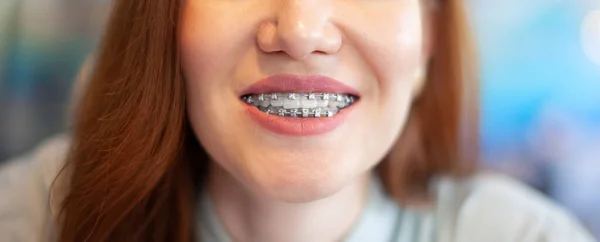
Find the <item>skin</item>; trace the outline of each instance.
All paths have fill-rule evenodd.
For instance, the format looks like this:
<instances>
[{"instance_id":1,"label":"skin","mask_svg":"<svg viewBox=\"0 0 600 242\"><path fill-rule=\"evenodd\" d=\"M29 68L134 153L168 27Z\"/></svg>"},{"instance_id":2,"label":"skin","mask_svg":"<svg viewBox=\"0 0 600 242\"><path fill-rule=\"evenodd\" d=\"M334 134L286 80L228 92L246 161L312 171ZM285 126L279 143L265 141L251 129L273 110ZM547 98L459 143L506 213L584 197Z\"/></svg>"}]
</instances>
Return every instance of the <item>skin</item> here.
<instances>
[{"instance_id":1,"label":"skin","mask_svg":"<svg viewBox=\"0 0 600 242\"><path fill-rule=\"evenodd\" d=\"M208 188L222 223L232 237L240 241L299 241L334 241L343 238L357 219L364 203L372 168L387 154L404 127L412 101L423 80L421 75L431 51L430 31L429 23L434 11L426 2L414 0L186 0L183 5L179 40L188 99L188 112L193 129L201 144L213 159ZM252 84L266 77L284 73L302 75L315 74L328 76L354 88L360 92L360 101L343 125L331 132L314 136L296 137L277 134L262 127L250 118L238 94Z\"/></svg>"}]
</instances>

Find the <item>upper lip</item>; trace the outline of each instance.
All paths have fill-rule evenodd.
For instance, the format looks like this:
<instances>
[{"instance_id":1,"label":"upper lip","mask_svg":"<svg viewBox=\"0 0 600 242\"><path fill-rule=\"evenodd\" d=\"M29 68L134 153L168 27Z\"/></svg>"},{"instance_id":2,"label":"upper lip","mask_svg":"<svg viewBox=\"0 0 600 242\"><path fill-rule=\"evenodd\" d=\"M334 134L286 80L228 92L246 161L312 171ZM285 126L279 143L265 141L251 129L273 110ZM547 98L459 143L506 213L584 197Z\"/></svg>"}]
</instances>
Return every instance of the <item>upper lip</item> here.
<instances>
[{"instance_id":1,"label":"upper lip","mask_svg":"<svg viewBox=\"0 0 600 242\"><path fill-rule=\"evenodd\" d=\"M306 93L311 92L342 93L359 96L357 90L343 83L332 78L320 75L303 75L283 74L279 74L261 80L251 85L242 91L241 96L251 94L286 92Z\"/></svg>"}]
</instances>

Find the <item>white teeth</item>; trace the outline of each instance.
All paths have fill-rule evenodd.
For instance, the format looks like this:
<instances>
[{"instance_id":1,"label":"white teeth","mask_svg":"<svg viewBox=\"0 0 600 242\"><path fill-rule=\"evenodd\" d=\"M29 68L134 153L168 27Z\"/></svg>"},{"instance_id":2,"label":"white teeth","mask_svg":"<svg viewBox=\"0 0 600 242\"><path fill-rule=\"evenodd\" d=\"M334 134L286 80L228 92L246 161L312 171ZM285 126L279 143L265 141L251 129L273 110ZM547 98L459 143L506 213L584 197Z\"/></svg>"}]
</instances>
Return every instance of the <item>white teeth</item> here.
<instances>
[{"instance_id":1,"label":"white teeth","mask_svg":"<svg viewBox=\"0 0 600 242\"><path fill-rule=\"evenodd\" d=\"M302 99L300 104L301 106L301 108L316 108L318 105L318 101L313 99L310 99L310 96L309 99L311 100L303 99Z\"/></svg>"},{"instance_id":2,"label":"white teeth","mask_svg":"<svg viewBox=\"0 0 600 242\"><path fill-rule=\"evenodd\" d=\"M283 105L283 100L279 99L272 99L271 102L271 106L278 107L284 106Z\"/></svg>"},{"instance_id":3,"label":"white teeth","mask_svg":"<svg viewBox=\"0 0 600 242\"><path fill-rule=\"evenodd\" d=\"M302 117L304 117L304 118L308 117L309 113L309 109L305 108L303 109L302 110Z\"/></svg>"},{"instance_id":4,"label":"white teeth","mask_svg":"<svg viewBox=\"0 0 600 242\"><path fill-rule=\"evenodd\" d=\"M317 109L315 109L314 112L314 117L318 117L317 118L321 116L321 109L319 108Z\"/></svg>"},{"instance_id":5,"label":"white teeth","mask_svg":"<svg viewBox=\"0 0 600 242\"><path fill-rule=\"evenodd\" d=\"M295 99L291 100L290 99L287 99L283 100L283 107L286 109L293 109L300 108L300 100Z\"/></svg>"},{"instance_id":6,"label":"white teeth","mask_svg":"<svg viewBox=\"0 0 600 242\"><path fill-rule=\"evenodd\" d=\"M336 101L330 100L328 105L330 108L334 108L338 107L338 102Z\"/></svg>"},{"instance_id":7,"label":"white teeth","mask_svg":"<svg viewBox=\"0 0 600 242\"><path fill-rule=\"evenodd\" d=\"M321 93L270 93L266 94L260 94L244 95L241 99L251 105L256 107L261 111L267 113L281 116L309 118L331 117L335 115L342 109L347 107L355 102L355 96L347 94Z\"/></svg>"},{"instance_id":8,"label":"white teeth","mask_svg":"<svg viewBox=\"0 0 600 242\"><path fill-rule=\"evenodd\" d=\"M327 107L329 102L329 100L317 100L317 106L320 107Z\"/></svg>"}]
</instances>

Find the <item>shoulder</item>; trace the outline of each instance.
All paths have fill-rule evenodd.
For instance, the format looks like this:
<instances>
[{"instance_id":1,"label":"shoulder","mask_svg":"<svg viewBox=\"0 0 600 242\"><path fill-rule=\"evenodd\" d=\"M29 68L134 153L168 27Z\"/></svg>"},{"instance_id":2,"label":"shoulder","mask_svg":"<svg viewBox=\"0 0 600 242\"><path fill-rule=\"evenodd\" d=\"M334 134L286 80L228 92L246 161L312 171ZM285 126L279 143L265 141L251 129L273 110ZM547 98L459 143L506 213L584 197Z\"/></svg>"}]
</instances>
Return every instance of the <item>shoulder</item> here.
<instances>
[{"instance_id":1,"label":"shoulder","mask_svg":"<svg viewBox=\"0 0 600 242\"><path fill-rule=\"evenodd\" d=\"M64 164L70 144L70 140L68 135L58 135L43 142L31 152L11 160L4 162L0 166L0 188L0 192L13 190L14 186L21 185L30 181L35 180L44 186L50 186L57 174Z\"/></svg>"},{"instance_id":2,"label":"shoulder","mask_svg":"<svg viewBox=\"0 0 600 242\"><path fill-rule=\"evenodd\" d=\"M0 168L0 211L0 241L40 241L42 237L50 232L49 226L53 220L52 213L56 203L50 196L50 190L56 177L64 165L70 142L67 135L60 135L47 140L31 152L15 159L3 162Z\"/></svg>"},{"instance_id":3,"label":"shoulder","mask_svg":"<svg viewBox=\"0 0 600 242\"><path fill-rule=\"evenodd\" d=\"M452 235L458 241L468 242L473 241L487 241L491 242L518 241L526 242L531 241L553 241L588 242L594 241L591 236L577 221L572 215L535 190L507 176L496 174L482 173L464 180L452 179L442 179L439 184L440 202L445 203L440 206L440 210L453 210L444 212L454 220Z\"/></svg>"}]
</instances>

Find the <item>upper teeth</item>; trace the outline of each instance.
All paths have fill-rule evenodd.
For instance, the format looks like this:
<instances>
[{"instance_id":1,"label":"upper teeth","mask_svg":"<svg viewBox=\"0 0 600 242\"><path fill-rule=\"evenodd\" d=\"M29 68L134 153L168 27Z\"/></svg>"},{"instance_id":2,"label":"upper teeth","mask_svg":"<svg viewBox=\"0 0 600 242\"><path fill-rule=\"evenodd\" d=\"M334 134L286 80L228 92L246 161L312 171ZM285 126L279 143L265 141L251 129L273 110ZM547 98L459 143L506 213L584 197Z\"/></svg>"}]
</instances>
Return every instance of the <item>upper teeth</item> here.
<instances>
[{"instance_id":1,"label":"upper teeth","mask_svg":"<svg viewBox=\"0 0 600 242\"><path fill-rule=\"evenodd\" d=\"M254 94L242 96L242 99L249 104L268 114L283 116L294 117L310 118L331 117L336 114L342 109L347 107L355 102L356 98L355 96L348 94L322 93L270 93L266 94Z\"/></svg>"},{"instance_id":2,"label":"upper teeth","mask_svg":"<svg viewBox=\"0 0 600 242\"><path fill-rule=\"evenodd\" d=\"M272 93L268 94L253 94L242 97L246 102L254 106L261 107L282 107L285 109L310 109L322 107L337 108L343 108L348 106L355 101L355 97L351 95L347 94L319 93Z\"/></svg>"}]
</instances>

